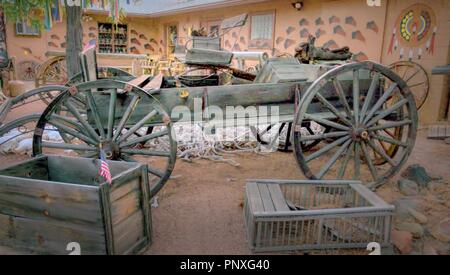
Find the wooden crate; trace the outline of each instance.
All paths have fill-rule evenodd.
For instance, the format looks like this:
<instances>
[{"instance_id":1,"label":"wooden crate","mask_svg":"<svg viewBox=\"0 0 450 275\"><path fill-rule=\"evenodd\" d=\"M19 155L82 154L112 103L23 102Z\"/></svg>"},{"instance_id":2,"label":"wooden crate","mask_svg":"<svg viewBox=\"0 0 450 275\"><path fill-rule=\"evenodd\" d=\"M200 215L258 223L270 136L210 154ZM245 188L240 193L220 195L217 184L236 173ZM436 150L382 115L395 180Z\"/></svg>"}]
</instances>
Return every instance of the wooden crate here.
<instances>
[{"instance_id":1,"label":"wooden crate","mask_svg":"<svg viewBox=\"0 0 450 275\"><path fill-rule=\"evenodd\" d=\"M247 182L244 212L248 240L250 248L256 252L333 249L346 248L366 248L369 243L378 242L381 247L389 247L391 226L394 207L387 204L372 192L358 182L346 181L292 181L270 180L259 180Z\"/></svg>"},{"instance_id":2,"label":"wooden crate","mask_svg":"<svg viewBox=\"0 0 450 275\"><path fill-rule=\"evenodd\" d=\"M0 171L0 245L39 254L70 254L66 249L69 243L76 242L81 245L81 254L136 254L151 244L151 216L149 202L150 198L148 182L147 166L135 163L109 161L113 182L111 186L98 175L100 160L54 156L42 156Z\"/></svg>"}]
</instances>

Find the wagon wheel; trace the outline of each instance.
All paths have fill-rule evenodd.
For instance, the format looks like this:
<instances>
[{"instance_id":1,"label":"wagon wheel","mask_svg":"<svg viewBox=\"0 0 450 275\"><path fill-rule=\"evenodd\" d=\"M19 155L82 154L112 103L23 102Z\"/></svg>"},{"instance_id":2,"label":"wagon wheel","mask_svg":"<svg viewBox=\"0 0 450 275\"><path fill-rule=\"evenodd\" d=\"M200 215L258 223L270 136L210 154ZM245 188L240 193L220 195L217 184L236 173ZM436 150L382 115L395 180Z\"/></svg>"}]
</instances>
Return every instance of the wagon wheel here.
<instances>
[{"instance_id":1,"label":"wagon wheel","mask_svg":"<svg viewBox=\"0 0 450 275\"><path fill-rule=\"evenodd\" d=\"M68 77L66 65L66 60L64 56L58 56L50 59L43 64L37 74L35 81L35 86L40 87L48 85L65 85L68 80ZM53 100L58 94L53 93L49 93L41 96L41 98L44 103L49 104L51 100Z\"/></svg>"},{"instance_id":2,"label":"wagon wheel","mask_svg":"<svg viewBox=\"0 0 450 275\"><path fill-rule=\"evenodd\" d=\"M152 197L158 192L169 178L174 166L176 158L176 143L171 121L164 108L154 97L137 87L118 81L108 79L83 83L73 86L53 100L44 112L36 127L33 143L33 156L48 153L64 155L74 153L80 156L98 158L101 147L105 152L106 157L111 160L120 160L132 162L140 161L148 164L149 178ZM53 127L63 134L73 137L70 142L55 143L43 142L42 137L48 129ZM84 113L80 112L76 102L83 101L87 107ZM149 127L154 127L152 134L145 134ZM164 148L154 148L158 144L166 144Z\"/></svg>"},{"instance_id":3,"label":"wagon wheel","mask_svg":"<svg viewBox=\"0 0 450 275\"><path fill-rule=\"evenodd\" d=\"M19 75L19 79L27 81L31 81L35 80L37 68L39 66L37 62L33 61L23 61L18 64L17 68Z\"/></svg>"},{"instance_id":4,"label":"wagon wheel","mask_svg":"<svg viewBox=\"0 0 450 275\"><path fill-rule=\"evenodd\" d=\"M256 130L256 134L255 135L259 143L265 145L273 144L275 139L280 137L279 145L277 150L284 152L288 152L293 151L289 148L292 146L292 122L286 122L281 124L278 129L278 133L276 133L275 137L272 137L272 140L268 140L263 136L265 135L274 128L275 125L270 125L261 131ZM304 135L313 135L318 132L323 133L328 133L331 128L317 124L312 126L310 122L302 126L302 131ZM320 141L305 141L302 146L303 150L308 151L315 147ZM281 133L287 126L286 138L281 138Z\"/></svg>"},{"instance_id":5,"label":"wagon wheel","mask_svg":"<svg viewBox=\"0 0 450 275\"><path fill-rule=\"evenodd\" d=\"M417 110L421 108L425 102L428 96L429 92L429 79L428 75L426 71L420 64L410 61L399 61L389 65L389 68L404 79L414 96L417 107Z\"/></svg>"},{"instance_id":6,"label":"wagon wheel","mask_svg":"<svg viewBox=\"0 0 450 275\"><path fill-rule=\"evenodd\" d=\"M40 117L40 114L31 114L19 118L7 123L0 125L0 146L1 146L18 137L24 135L30 135L34 132L35 126Z\"/></svg>"},{"instance_id":7,"label":"wagon wheel","mask_svg":"<svg viewBox=\"0 0 450 275\"><path fill-rule=\"evenodd\" d=\"M294 146L297 162L306 176L312 179L360 179L371 188L377 188L386 180L398 172L407 159L413 148L416 136L417 126L417 111L414 98L407 85L399 76L384 66L370 62L362 62L343 65L335 68L318 78L310 87L301 101L295 117ZM327 134L319 134L311 136L302 136L297 127L306 121L314 121L331 127L332 131ZM302 142L309 140L320 141L320 149L310 153L303 151ZM377 141L398 145L398 150L392 157L381 147ZM390 131L397 128L401 128L401 135L397 137L387 137L379 133L386 129ZM383 79L391 80L391 85L381 94ZM373 158L378 155L387 163L380 165L375 165ZM370 79L364 82L360 81L359 75L370 75ZM397 98L396 103L391 105L387 104L390 98ZM317 113L317 103L321 103L324 109ZM331 143L325 141L330 138L336 139ZM331 104L329 100L335 100L339 103Z\"/></svg>"}]
</instances>

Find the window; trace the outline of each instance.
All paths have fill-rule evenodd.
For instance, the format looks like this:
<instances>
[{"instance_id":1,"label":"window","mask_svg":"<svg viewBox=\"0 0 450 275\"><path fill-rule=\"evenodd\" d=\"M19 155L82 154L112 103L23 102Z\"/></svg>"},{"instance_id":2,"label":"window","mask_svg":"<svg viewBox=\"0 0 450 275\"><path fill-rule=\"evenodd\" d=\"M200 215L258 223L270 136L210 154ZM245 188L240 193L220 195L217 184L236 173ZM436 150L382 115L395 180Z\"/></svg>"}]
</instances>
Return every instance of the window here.
<instances>
[{"instance_id":1,"label":"window","mask_svg":"<svg viewBox=\"0 0 450 275\"><path fill-rule=\"evenodd\" d=\"M129 51L127 49L128 47L128 36L127 25L118 24L118 25L113 24L109 23L99 23L98 34L99 53L114 53L125 54Z\"/></svg>"},{"instance_id":2,"label":"window","mask_svg":"<svg viewBox=\"0 0 450 275\"><path fill-rule=\"evenodd\" d=\"M16 23L16 35L31 36L38 36L40 35L40 31L38 27L34 26L32 26L26 22L25 21L21 21Z\"/></svg>"},{"instance_id":3,"label":"window","mask_svg":"<svg viewBox=\"0 0 450 275\"><path fill-rule=\"evenodd\" d=\"M272 11L272 13L256 14L251 16L250 42L249 46L253 48L273 48L273 43L274 21L275 15Z\"/></svg>"}]
</instances>

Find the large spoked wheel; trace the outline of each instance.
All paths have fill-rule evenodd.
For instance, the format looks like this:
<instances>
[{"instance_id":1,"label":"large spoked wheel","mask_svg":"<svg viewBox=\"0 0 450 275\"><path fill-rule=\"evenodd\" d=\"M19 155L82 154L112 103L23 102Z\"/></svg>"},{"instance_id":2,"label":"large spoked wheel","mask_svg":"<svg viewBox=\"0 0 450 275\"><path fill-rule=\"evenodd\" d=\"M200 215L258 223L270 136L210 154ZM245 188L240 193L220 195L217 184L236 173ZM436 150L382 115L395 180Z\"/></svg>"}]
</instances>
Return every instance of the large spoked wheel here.
<instances>
[{"instance_id":1,"label":"large spoked wheel","mask_svg":"<svg viewBox=\"0 0 450 275\"><path fill-rule=\"evenodd\" d=\"M420 64L410 61L399 61L389 65L389 68L401 77L407 83L410 90L413 94L416 102L417 109L420 109L424 104L428 96L429 92L429 79L428 75L426 71Z\"/></svg>"},{"instance_id":2,"label":"large spoked wheel","mask_svg":"<svg viewBox=\"0 0 450 275\"><path fill-rule=\"evenodd\" d=\"M176 162L176 142L171 120L164 108L155 98L140 88L118 81L108 79L83 83L69 88L52 101L42 115L36 126L33 143L33 155L47 154L70 155L98 158L100 150L104 151L107 158L113 160L135 162L139 161L148 165L151 193L152 197L161 189L170 176ZM63 138L58 142L44 142L43 137L49 129L56 129Z\"/></svg>"},{"instance_id":3,"label":"large spoked wheel","mask_svg":"<svg viewBox=\"0 0 450 275\"><path fill-rule=\"evenodd\" d=\"M371 62L345 64L335 68L320 77L311 85L299 104L294 123L294 148L298 164L306 176L311 179L358 179L374 190L399 171L406 161L414 146L417 129L417 110L413 96L404 80L388 68ZM311 121L331 127L330 133L303 136L298 126ZM319 141L318 150L314 152L305 152L302 147L305 141ZM382 145L398 145L394 153L386 151L391 147ZM382 133L386 130L390 132L400 128L396 135L389 135ZM383 89L387 81L391 83L387 89ZM378 159L384 160L382 164Z\"/></svg>"}]
</instances>

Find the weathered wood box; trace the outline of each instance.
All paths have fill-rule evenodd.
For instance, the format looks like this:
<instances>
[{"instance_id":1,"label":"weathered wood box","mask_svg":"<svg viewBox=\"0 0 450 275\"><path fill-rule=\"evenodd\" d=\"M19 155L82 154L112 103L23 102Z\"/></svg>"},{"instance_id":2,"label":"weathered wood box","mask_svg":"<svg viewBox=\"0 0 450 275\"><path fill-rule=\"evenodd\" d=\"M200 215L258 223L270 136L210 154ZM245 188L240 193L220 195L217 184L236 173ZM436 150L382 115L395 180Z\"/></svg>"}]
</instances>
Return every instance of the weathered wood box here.
<instances>
[{"instance_id":1,"label":"weathered wood box","mask_svg":"<svg viewBox=\"0 0 450 275\"><path fill-rule=\"evenodd\" d=\"M110 185L99 176L100 161L91 159L51 156L42 156L0 171L0 245L24 251L41 254L68 254L67 245L74 242L80 244L81 254L135 254L151 244L151 216L149 202L150 198L148 182L147 166L136 163L108 161L114 182Z\"/></svg>"},{"instance_id":2,"label":"weathered wood box","mask_svg":"<svg viewBox=\"0 0 450 275\"><path fill-rule=\"evenodd\" d=\"M386 203L363 185L358 182L330 181L306 181L259 180L247 182L244 212L248 240L250 248L256 252L300 250L312 250L350 248L366 248L369 243L378 242L381 247L390 247L390 239L391 225L394 207Z\"/></svg>"}]
</instances>

